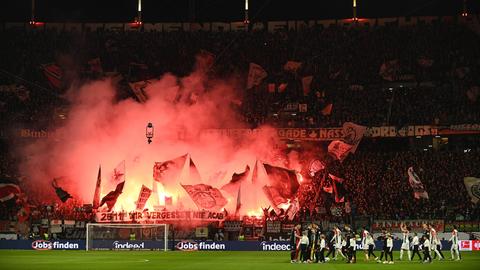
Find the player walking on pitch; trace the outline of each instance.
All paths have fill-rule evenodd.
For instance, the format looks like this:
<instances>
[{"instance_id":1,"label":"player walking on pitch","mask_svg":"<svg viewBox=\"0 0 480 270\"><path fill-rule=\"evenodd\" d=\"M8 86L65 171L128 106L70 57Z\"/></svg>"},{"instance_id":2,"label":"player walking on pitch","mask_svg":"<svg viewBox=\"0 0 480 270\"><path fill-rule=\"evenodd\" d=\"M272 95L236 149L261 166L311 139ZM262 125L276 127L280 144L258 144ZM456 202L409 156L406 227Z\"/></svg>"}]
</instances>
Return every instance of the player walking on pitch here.
<instances>
[{"instance_id":1,"label":"player walking on pitch","mask_svg":"<svg viewBox=\"0 0 480 270\"><path fill-rule=\"evenodd\" d=\"M416 253L417 254L421 262L422 260L422 258L419 251L420 242L418 237L416 232L415 234L414 232L414 236L412 240L411 245L413 250L412 257L411 255L410 260L414 260L413 259Z\"/></svg>"},{"instance_id":2,"label":"player walking on pitch","mask_svg":"<svg viewBox=\"0 0 480 270\"><path fill-rule=\"evenodd\" d=\"M334 226L334 233L332 241L334 241L335 255L334 260L337 260L338 253L339 254L345 259L346 259L346 256L343 254L342 249L342 234L338 226Z\"/></svg>"},{"instance_id":3,"label":"player walking on pitch","mask_svg":"<svg viewBox=\"0 0 480 270\"><path fill-rule=\"evenodd\" d=\"M403 258L404 251L407 251L408 256L408 260L411 260L410 247L410 241L409 236L410 238L409 232L410 234L410 228L408 227L403 223L401 223L402 238L403 236L402 243L400 253L400 260L404 259Z\"/></svg>"},{"instance_id":4,"label":"player walking on pitch","mask_svg":"<svg viewBox=\"0 0 480 270\"><path fill-rule=\"evenodd\" d=\"M452 260L457 260L457 261L461 259L459 251L458 235L458 231L456 225L453 226L452 234L451 238L449 240L451 243L451 248L450 250L451 254L451 258ZM455 259L455 254L457 258Z\"/></svg>"},{"instance_id":5,"label":"player walking on pitch","mask_svg":"<svg viewBox=\"0 0 480 270\"><path fill-rule=\"evenodd\" d=\"M438 238L437 233L435 229L432 225L433 224L428 224L428 226L430 233L431 248L435 253L434 259L437 255L439 256L438 260L443 260L444 258L444 257L441 251L441 243Z\"/></svg>"},{"instance_id":6,"label":"player walking on pitch","mask_svg":"<svg viewBox=\"0 0 480 270\"><path fill-rule=\"evenodd\" d=\"M366 262L367 261L369 260L369 245L367 243L367 239L369 235L369 234L368 230L364 227L362 233L361 245L362 245L364 252Z\"/></svg>"},{"instance_id":7,"label":"player walking on pitch","mask_svg":"<svg viewBox=\"0 0 480 270\"><path fill-rule=\"evenodd\" d=\"M290 237L291 257L291 263L295 263L297 259L298 255L300 238L302 237L300 232L301 226L300 224L297 224L292 230Z\"/></svg>"}]
</instances>

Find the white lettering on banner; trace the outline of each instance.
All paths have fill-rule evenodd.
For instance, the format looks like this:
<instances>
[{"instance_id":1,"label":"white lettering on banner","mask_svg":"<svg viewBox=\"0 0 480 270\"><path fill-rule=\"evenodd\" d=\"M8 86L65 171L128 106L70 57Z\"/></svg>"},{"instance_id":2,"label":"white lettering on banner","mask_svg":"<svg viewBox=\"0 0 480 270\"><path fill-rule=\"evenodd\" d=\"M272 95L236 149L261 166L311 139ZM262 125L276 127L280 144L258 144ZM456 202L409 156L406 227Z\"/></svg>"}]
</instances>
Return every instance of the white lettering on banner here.
<instances>
[{"instance_id":1,"label":"white lettering on banner","mask_svg":"<svg viewBox=\"0 0 480 270\"><path fill-rule=\"evenodd\" d=\"M480 124L463 124L459 125L452 125L451 124L450 129L455 130L474 131L480 131Z\"/></svg>"},{"instance_id":2,"label":"white lettering on banner","mask_svg":"<svg viewBox=\"0 0 480 270\"><path fill-rule=\"evenodd\" d=\"M223 244L214 242L206 242L202 241L198 243L194 241L190 241L186 240L180 242L176 244L176 249L184 251L208 250L225 250L227 245Z\"/></svg>"},{"instance_id":3,"label":"white lettering on banner","mask_svg":"<svg viewBox=\"0 0 480 270\"><path fill-rule=\"evenodd\" d=\"M138 243L133 243L125 242L123 243L118 241L114 241L113 244L113 248L116 249L145 249L145 244L144 242Z\"/></svg>"},{"instance_id":4,"label":"white lettering on banner","mask_svg":"<svg viewBox=\"0 0 480 270\"><path fill-rule=\"evenodd\" d=\"M105 222L128 222L133 221L147 223L151 223L171 221L221 221L225 219L225 212L197 211L148 211L142 212L138 211L124 212L117 212L113 211L111 212L102 212L96 213L96 222L102 223Z\"/></svg>"},{"instance_id":5,"label":"white lettering on banner","mask_svg":"<svg viewBox=\"0 0 480 270\"><path fill-rule=\"evenodd\" d=\"M266 244L268 243L264 241L260 244L262 244L262 250L265 251L287 251L291 249L290 244L280 244L276 243Z\"/></svg>"},{"instance_id":6,"label":"white lettering on banner","mask_svg":"<svg viewBox=\"0 0 480 270\"><path fill-rule=\"evenodd\" d=\"M389 25L415 25L419 23L423 23L430 24L436 21L443 21L447 22L455 20L450 16L435 17L429 16L422 17L409 17L379 18L361 19L354 24L350 19L326 20L313 20L305 21L301 20L293 21L280 21L258 22L253 23L251 27L252 31L265 30L272 32L288 30L292 30L296 31L317 26L325 28L337 25L340 26L350 26L357 25L371 27ZM206 22L202 24L196 23L182 23L178 22L162 23L143 23L143 31L162 31L166 32L179 31L246 31L247 28L243 21L229 22L220 22ZM60 29L80 31L90 29L90 31L96 31L99 29L105 29L132 30L138 31L138 29L133 29L129 23L94 23L76 24L75 27L69 26L73 23L44 23L42 28L36 25L36 29ZM31 29L31 25L26 23L15 23L7 22L3 23L4 29L20 28ZM466 24L471 24L472 20L466 20L463 16L458 16L458 22Z\"/></svg>"},{"instance_id":7,"label":"white lettering on banner","mask_svg":"<svg viewBox=\"0 0 480 270\"><path fill-rule=\"evenodd\" d=\"M402 137L425 136L467 134L480 133L480 124L462 124L464 125L440 126L421 125L415 126L407 126L399 128L392 126L367 127L363 137ZM278 137L285 140L305 140L322 141L343 140L346 134L341 126L335 128L279 128L275 129ZM261 128L257 129L245 129L239 128L237 129L206 129L201 131L200 134L188 134L187 131L178 133L178 139L185 139L191 136L199 136L203 138L220 137L230 137L234 139L244 139L248 137L255 137L267 130ZM50 138L48 137L63 138L66 134L44 130L18 129L14 135L21 138ZM290 109L298 110L298 104L294 104Z\"/></svg>"},{"instance_id":8,"label":"white lettering on banner","mask_svg":"<svg viewBox=\"0 0 480 270\"><path fill-rule=\"evenodd\" d=\"M53 242L45 240L37 240L33 242L32 243L32 248L36 250L43 250L62 249L79 249L79 244L77 243L63 242L55 241Z\"/></svg>"}]
</instances>

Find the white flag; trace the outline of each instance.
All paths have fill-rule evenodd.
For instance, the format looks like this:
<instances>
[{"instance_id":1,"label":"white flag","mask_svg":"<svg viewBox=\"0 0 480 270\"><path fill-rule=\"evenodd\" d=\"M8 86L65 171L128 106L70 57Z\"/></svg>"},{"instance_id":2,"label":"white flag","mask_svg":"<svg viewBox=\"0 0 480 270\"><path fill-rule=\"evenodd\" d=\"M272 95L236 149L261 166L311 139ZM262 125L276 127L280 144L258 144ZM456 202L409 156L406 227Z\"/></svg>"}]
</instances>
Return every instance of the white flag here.
<instances>
[{"instance_id":1,"label":"white flag","mask_svg":"<svg viewBox=\"0 0 480 270\"><path fill-rule=\"evenodd\" d=\"M417 174L414 172L413 167L409 167L407 171L409 178L409 183L413 190L415 199L421 199L419 198L429 199L429 196Z\"/></svg>"},{"instance_id":2,"label":"white flag","mask_svg":"<svg viewBox=\"0 0 480 270\"><path fill-rule=\"evenodd\" d=\"M267 73L260 65L254 63L250 63L249 67L249 71L247 81L247 89L251 89L252 87L260 85L262 81L266 78L268 74Z\"/></svg>"},{"instance_id":3,"label":"white flag","mask_svg":"<svg viewBox=\"0 0 480 270\"><path fill-rule=\"evenodd\" d=\"M334 140L329 144L328 149L328 153L331 154L337 159L342 162L347 156L353 147L353 146L346 143L338 140Z\"/></svg>"},{"instance_id":4,"label":"white flag","mask_svg":"<svg viewBox=\"0 0 480 270\"><path fill-rule=\"evenodd\" d=\"M343 141L347 143L348 144L352 145L351 153L355 153L358 146L360 142L363 137L366 130L366 127L355 124L351 122L347 122L343 124L343 128L344 136Z\"/></svg>"},{"instance_id":5,"label":"white flag","mask_svg":"<svg viewBox=\"0 0 480 270\"><path fill-rule=\"evenodd\" d=\"M472 177L465 177L464 179L464 183L467 191L470 197L471 197L471 201L474 203L478 203L480 200L480 178Z\"/></svg>"}]
</instances>

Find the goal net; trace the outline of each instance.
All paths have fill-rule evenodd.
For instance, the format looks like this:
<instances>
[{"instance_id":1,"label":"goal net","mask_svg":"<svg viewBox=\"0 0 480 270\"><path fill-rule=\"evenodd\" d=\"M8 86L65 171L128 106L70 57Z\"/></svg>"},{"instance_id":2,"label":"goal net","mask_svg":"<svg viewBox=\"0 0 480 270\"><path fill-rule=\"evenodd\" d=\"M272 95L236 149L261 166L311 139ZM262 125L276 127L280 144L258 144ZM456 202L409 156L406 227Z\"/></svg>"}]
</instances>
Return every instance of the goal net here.
<instances>
[{"instance_id":1,"label":"goal net","mask_svg":"<svg viewBox=\"0 0 480 270\"><path fill-rule=\"evenodd\" d=\"M86 250L162 250L166 251L168 248L168 224L122 224L88 223L86 227Z\"/></svg>"}]
</instances>

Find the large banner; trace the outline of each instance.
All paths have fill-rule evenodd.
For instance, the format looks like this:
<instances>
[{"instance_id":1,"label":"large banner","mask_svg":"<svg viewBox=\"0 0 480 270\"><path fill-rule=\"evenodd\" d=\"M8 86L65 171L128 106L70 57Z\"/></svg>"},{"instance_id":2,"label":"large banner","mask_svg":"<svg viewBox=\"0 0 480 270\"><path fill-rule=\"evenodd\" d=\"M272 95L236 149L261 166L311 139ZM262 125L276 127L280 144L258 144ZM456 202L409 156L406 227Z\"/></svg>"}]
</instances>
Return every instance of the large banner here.
<instances>
[{"instance_id":1,"label":"large banner","mask_svg":"<svg viewBox=\"0 0 480 270\"><path fill-rule=\"evenodd\" d=\"M394 126L366 127L364 137L388 138L401 137L429 136L446 135L480 134L480 124L468 124L444 126L434 126L426 125L408 126L399 128ZM334 127L330 128L276 128L275 130L279 138L286 140L321 141L343 140L348 134L346 135L343 127ZM231 129L203 129L200 134L191 134L181 133L179 137L195 136L199 135L203 137L216 136L236 138L241 138L254 137L261 133L263 129L254 129L235 128ZM21 129L14 129L14 132L9 133L8 136L14 136L15 138L34 139L41 139L54 137L59 138L67 136L60 132L45 130L39 130L23 128ZM300 107L297 104L296 111Z\"/></svg>"},{"instance_id":2,"label":"large banner","mask_svg":"<svg viewBox=\"0 0 480 270\"><path fill-rule=\"evenodd\" d=\"M134 221L137 222L158 224L171 222L176 221L191 221L208 222L223 221L225 218L225 212L201 211L148 211L142 212L138 211L126 212L117 212L113 211L111 212L102 212L96 213L95 221L100 223L123 222L130 222Z\"/></svg>"},{"instance_id":3,"label":"large banner","mask_svg":"<svg viewBox=\"0 0 480 270\"><path fill-rule=\"evenodd\" d=\"M452 129L449 127L445 127L425 125L420 125L418 126L408 126L400 128L393 126L367 127L363 135L365 137L404 137L427 136L462 134L480 134L480 127L477 131L476 125L470 125L462 127L469 130ZM277 135L280 139L291 140L322 141L343 140L350 138L352 129L340 127L334 128L276 128ZM235 138L244 138L250 136L256 136L262 131L259 129L208 129L202 131L201 136L225 136Z\"/></svg>"},{"instance_id":4,"label":"large banner","mask_svg":"<svg viewBox=\"0 0 480 270\"><path fill-rule=\"evenodd\" d=\"M47 250L85 250L85 240L50 240L52 241L44 240L0 240L0 249L19 249L44 251Z\"/></svg>"},{"instance_id":5,"label":"large banner","mask_svg":"<svg viewBox=\"0 0 480 270\"><path fill-rule=\"evenodd\" d=\"M412 229L412 231L419 232L423 232L422 224L427 223L432 224L437 232L444 232L444 220L406 220L402 221L394 220L374 220L374 222L372 225L372 232L380 232L384 228L392 232L401 232L400 226L402 222L404 223Z\"/></svg>"},{"instance_id":6,"label":"large banner","mask_svg":"<svg viewBox=\"0 0 480 270\"><path fill-rule=\"evenodd\" d=\"M184 251L290 251L290 246L289 241L207 241L185 240L174 241L168 240L168 249L173 249ZM85 250L85 240L72 240L68 241L62 240L55 241L37 240L0 240L0 249L12 249L35 250L41 251L50 250ZM98 240L94 239L90 244L88 248L100 250L164 250L164 241L152 240L136 240L132 241L126 240ZM476 251L480 250L480 240L460 240L459 245L461 251ZM394 240L393 250L399 250L402 244L402 240ZM444 250L450 249L450 242L446 241L442 241L442 245ZM376 250L381 250L383 246L382 241L375 241ZM363 250L361 242L357 240L357 250Z\"/></svg>"},{"instance_id":7,"label":"large banner","mask_svg":"<svg viewBox=\"0 0 480 270\"><path fill-rule=\"evenodd\" d=\"M400 26L415 25L420 23L429 24L440 21L450 23L454 21L466 24L473 24L477 21L474 16L463 17L459 14L458 16L424 16L402 17L372 18L364 18L354 22L350 19L302 20L298 20L256 21L247 26L243 21L223 22L216 21L210 22L153 22L143 23L139 28L137 24L127 23L77 23L69 22L65 23L51 22L31 25L27 22L7 22L0 24L0 29L34 29L41 30L48 29L60 31L63 30L67 32L74 31L95 31L101 29L113 31L178 32L195 32L200 31L211 32L248 31L249 27L253 31L266 31L270 32L303 30L306 28L315 27L328 28L335 25L345 27L349 27L355 25L370 28L378 26L391 25Z\"/></svg>"}]
</instances>

